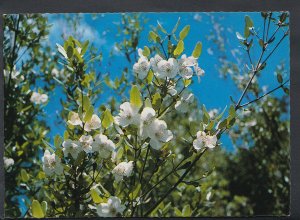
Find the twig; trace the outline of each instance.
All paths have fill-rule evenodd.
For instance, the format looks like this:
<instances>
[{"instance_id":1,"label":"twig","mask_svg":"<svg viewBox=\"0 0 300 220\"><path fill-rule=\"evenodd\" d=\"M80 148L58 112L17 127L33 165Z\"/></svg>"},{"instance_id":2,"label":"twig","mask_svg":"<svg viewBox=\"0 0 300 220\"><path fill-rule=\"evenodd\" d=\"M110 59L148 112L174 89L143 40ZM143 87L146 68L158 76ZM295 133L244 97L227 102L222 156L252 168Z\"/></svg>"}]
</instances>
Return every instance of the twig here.
<instances>
[{"instance_id":1,"label":"twig","mask_svg":"<svg viewBox=\"0 0 300 220\"><path fill-rule=\"evenodd\" d=\"M163 197L156 202L155 205L150 208L145 215L145 217L146 217L151 214L151 213L165 198L180 184L193 167L196 163L206 151L207 148L205 148L193 161L190 166L186 169L184 173L179 179L163 196Z\"/></svg>"},{"instance_id":2,"label":"twig","mask_svg":"<svg viewBox=\"0 0 300 220\"><path fill-rule=\"evenodd\" d=\"M272 93L280 88L281 88L288 82L290 81L288 80L286 81L275 88L258 97L255 99L248 102L244 104L239 106L239 108L245 107L246 106L254 102L258 101L264 97Z\"/></svg>"}]
</instances>

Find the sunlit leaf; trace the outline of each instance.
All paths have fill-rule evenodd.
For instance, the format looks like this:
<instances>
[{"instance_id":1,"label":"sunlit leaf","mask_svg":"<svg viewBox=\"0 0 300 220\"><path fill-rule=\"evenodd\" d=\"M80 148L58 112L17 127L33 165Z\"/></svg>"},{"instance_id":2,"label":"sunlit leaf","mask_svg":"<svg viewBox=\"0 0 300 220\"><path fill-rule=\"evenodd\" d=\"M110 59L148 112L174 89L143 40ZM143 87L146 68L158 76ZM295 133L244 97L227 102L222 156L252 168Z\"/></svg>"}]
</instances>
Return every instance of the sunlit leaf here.
<instances>
[{"instance_id":1,"label":"sunlit leaf","mask_svg":"<svg viewBox=\"0 0 300 220\"><path fill-rule=\"evenodd\" d=\"M39 202L40 201L34 200L33 199L31 210L32 208L32 216L36 218L44 218L45 216L45 215L41 206Z\"/></svg>"},{"instance_id":2,"label":"sunlit leaf","mask_svg":"<svg viewBox=\"0 0 300 220\"><path fill-rule=\"evenodd\" d=\"M202 43L200 42L198 42L195 47L192 54L193 57L198 58L200 57L202 50Z\"/></svg>"},{"instance_id":3,"label":"sunlit leaf","mask_svg":"<svg viewBox=\"0 0 300 220\"><path fill-rule=\"evenodd\" d=\"M108 109L107 108L103 114L102 125L104 129L106 129L111 126L114 121L113 116L111 114L110 110Z\"/></svg>"},{"instance_id":4,"label":"sunlit leaf","mask_svg":"<svg viewBox=\"0 0 300 220\"><path fill-rule=\"evenodd\" d=\"M176 48L173 53L174 53L175 56L178 56L183 52L184 48L184 44L182 40L180 40L177 45Z\"/></svg>"},{"instance_id":5,"label":"sunlit leaf","mask_svg":"<svg viewBox=\"0 0 300 220\"><path fill-rule=\"evenodd\" d=\"M190 25L186 25L182 30L179 35L180 39L180 40L184 40L188 34L190 30Z\"/></svg>"},{"instance_id":6,"label":"sunlit leaf","mask_svg":"<svg viewBox=\"0 0 300 220\"><path fill-rule=\"evenodd\" d=\"M132 87L132 88L130 92L130 103L134 106L138 107L139 109L142 105L142 101L141 94L137 86L135 85L133 86Z\"/></svg>"}]
</instances>

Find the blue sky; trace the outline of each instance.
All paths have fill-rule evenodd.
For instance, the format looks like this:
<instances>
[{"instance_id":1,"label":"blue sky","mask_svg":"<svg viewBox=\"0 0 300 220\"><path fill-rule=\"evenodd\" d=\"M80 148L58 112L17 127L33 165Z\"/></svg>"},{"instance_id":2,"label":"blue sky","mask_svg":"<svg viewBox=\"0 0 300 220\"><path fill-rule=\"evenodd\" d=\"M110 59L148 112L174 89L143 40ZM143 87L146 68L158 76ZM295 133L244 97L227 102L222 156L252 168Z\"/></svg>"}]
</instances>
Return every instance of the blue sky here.
<instances>
[{"instance_id":1,"label":"blue sky","mask_svg":"<svg viewBox=\"0 0 300 220\"><path fill-rule=\"evenodd\" d=\"M149 20L145 26L138 46L142 48L145 45L149 45L148 38L148 34L152 27L157 25L157 20L170 32L180 16L181 22L178 30L181 30L187 24L191 25L190 33L185 41L186 54L191 54L195 44L200 40L203 44L202 54L199 60L199 65L205 70L205 74L200 83L196 82L191 86L191 90L195 95L200 103L204 103L208 110L215 108L221 110L226 106L230 105L230 95L236 100L241 95L230 79L225 80L220 77L217 67L218 61L218 51L214 50L215 46L213 42L206 38L211 34L218 36L219 30L226 35L225 47L228 55L228 59L233 59L235 55L241 58L245 57L246 53L241 48L239 42L236 37L236 32L244 33L244 19L245 15L250 15L256 27L263 27L263 21L260 14L255 12L249 13L236 12L232 13L221 13L143 13L143 16ZM117 13L107 13L94 16L90 14L82 14L82 19L78 27L78 31L84 40L88 40L103 52L103 63L101 67L101 72L109 72L112 79L121 74L123 67L128 65L128 63L123 55L115 51L114 56L110 57L110 53L114 48L114 44L122 38L117 36L117 26L121 20L121 14ZM270 59L267 67L261 77L260 81L261 85L266 85L270 89L278 85L274 72L276 66L283 60L287 63L287 73L286 78L288 78L289 72L289 39L286 39ZM62 33L69 35L74 35L63 14L46 14L49 20L52 25L47 43L52 47L54 52L56 52L56 43L63 44ZM64 130L63 126L58 124L52 119L56 117L56 112L61 109L59 99L62 95L61 88L57 88L49 97L49 104L45 107L45 111L49 118L48 122L52 131L47 135L52 139L57 134L63 134ZM234 150L232 144L227 135L223 135L222 140L227 150L231 151ZM107 90L101 97L101 102L105 102L113 95L111 90ZM256 61L260 50L255 50L252 59ZM280 90L273 94L279 96L283 93ZM211 24L213 18L218 24ZM109 60L113 65L108 65Z\"/></svg>"}]
</instances>

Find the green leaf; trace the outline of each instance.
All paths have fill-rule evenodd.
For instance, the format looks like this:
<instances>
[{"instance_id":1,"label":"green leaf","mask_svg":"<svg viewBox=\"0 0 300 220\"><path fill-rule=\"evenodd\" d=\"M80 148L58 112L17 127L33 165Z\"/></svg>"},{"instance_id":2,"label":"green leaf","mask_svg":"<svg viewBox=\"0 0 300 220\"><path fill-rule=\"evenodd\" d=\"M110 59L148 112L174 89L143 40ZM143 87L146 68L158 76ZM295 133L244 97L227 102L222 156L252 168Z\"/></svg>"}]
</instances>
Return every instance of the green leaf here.
<instances>
[{"instance_id":1,"label":"green leaf","mask_svg":"<svg viewBox=\"0 0 300 220\"><path fill-rule=\"evenodd\" d=\"M87 110L84 116L83 121L85 122L90 121L94 112L94 108L91 104L88 110Z\"/></svg>"},{"instance_id":2,"label":"green leaf","mask_svg":"<svg viewBox=\"0 0 300 220\"><path fill-rule=\"evenodd\" d=\"M222 117L224 115L226 108L227 110L227 105L222 112L222 113L218 115L215 119L217 121L219 121Z\"/></svg>"},{"instance_id":3,"label":"green leaf","mask_svg":"<svg viewBox=\"0 0 300 220\"><path fill-rule=\"evenodd\" d=\"M267 63L265 62L261 64L260 63L258 70L260 71L264 69L266 67Z\"/></svg>"},{"instance_id":4,"label":"green leaf","mask_svg":"<svg viewBox=\"0 0 300 220\"><path fill-rule=\"evenodd\" d=\"M150 69L149 71L146 79L148 84L150 84L152 82L154 75L153 71Z\"/></svg>"},{"instance_id":5,"label":"green leaf","mask_svg":"<svg viewBox=\"0 0 300 220\"><path fill-rule=\"evenodd\" d=\"M159 43L160 42L160 38L155 32L151 31L149 33L149 39L151 39L155 42Z\"/></svg>"},{"instance_id":6,"label":"green leaf","mask_svg":"<svg viewBox=\"0 0 300 220\"><path fill-rule=\"evenodd\" d=\"M134 106L138 107L139 109L142 105L142 101L141 94L137 86L135 85L133 86L132 87L132 88L130 92L130 103Z\"/></svg>"},{"instance_id":7,"label":"green leaf","mask_svg":"<svg viewBox=\"0 0 300 220\"><path fill-rule=\"evenodd\" d=\"M98 203L96 204L103 202L103 200L99 195L98 190L96 188L92 188L90 191L90 194L94 203Z\"/></svg>"},{"instance_id":8,"label":"green leaf","mask_svg":"<svg viewBox=\"0 0 300 220\"><path fill-rule=\"evenodd\" d=\"M59 158L63 158L63 155L64 157L63 151L61 147L59 148L57 148L55 152L55 156L56 154Z\"/></svg>"},{"instance_id":9,"label":"green leaf","mask_svg":"<svg viewBox=\"0 0 300 220\"><path fill-rule=\"evenodd\" d=\"M249 18L251 17L247 15L246 14L245 19L246 26L251 27L253 27L253 22L251 18Z\"/></svg>"},{"instance_id":10,"label":"green leaf","mask_svg":"<svg viewBox=\"0 0 300 220\"><path fill-rule=\"evenodd\" d=\"M261 39L259 39L259 44L263 49L264 45L264 41Z\"/></svg>"},{"instance_id":11,"label":"green leaf","mask_svg":"<svg viewBox=\"0 0 300 220\"><path fill-rule=\"evenodd\" d=\"M179 35L180 39L180 40L184 40L188 34L190 30L190 25L186 25L182 30Z\"/></svg>"},{"instance_id":12,"label":"green leaf","mask_svg":"<svg viewBox=\"0 0 300 220\"><path fill-rule=\"evenodd\" d=\"M46 200L45 202L44 200L41 204L44 215L46 215L47 211L47 206L48 208L47 203Z\"/></svg>"},{"instance_id":13,"label":"green leaf","mask_svg":"<svg viewBox=\"0 0 300 220\"><path fill-rule=\"evenodd\" d=\"M229 115L233 117L236 115L236 111L234 105L231 105L229 111Z\"/></svg>"},{"instance_id":14,"label":"green leaf","mask_svg":"<svg viewBox=\"0 0 300 220\"><path fill-rule=\"evenodd\" d=\"M60 147L63 141L60 135L56 135L54 139L54 145L56 149Z\"/></svg>"},{"instance_id":15,"label":"green leaf","mask_svg":"<svg viewBox=\"0 0 300 220\"><path fill-rule=\"evenodd\" d=\"M185 205L182 211L182 216L185 217L190 217L192 213L192 211L189 204L187 205Z\"/></svg>"},{"instance_id":16,"label":"green leaf","mask_svg":"<svg viewBox=\"0 0 300 220\"><path fill-rule=\"evenodd\" d=\"M155 109L159 109L161 104L161 97L159 93L157 93L159 92L155 93L152 99L152 105L154 108Z\"/></svg>"},{"instance_id":17,"label":"green leaf","mask_svg":"<svg viewBox=\"0 0 300 220\"><path fill-rule=\"evenodd\" d=\"M279 73L277 73L277 81L281 84L283 81L282 75Z\"/></svg>"},{"instance_id":18,"label":"green leaf","mask_svg":"<svg viewBox=\"0 0 300 220\"><path fill-rule=\"evenodd\" d=\"M139 193L141 188L141 184L139 183L135 188L133 192L129 194L130 199L133 200L131 199L136 199L138 195L138 193Z\"/></svg>"},{"instance_id":19,"label":"green leaf","mask_svg":"<svg viewBox=\"0 0 300 220\"><path fill-rule=\"evenodd\" d=\"M227 128L229 128L233 126L236 120L234 116L229 116L227 119Z\"/></svg>"},{"instance_id":20,"label":"green leaf","mask_svg":"<svg viewBox=\"0 0 300 220\"><path fill-rule=\"evenodd\" d=\"M146 98L145 103L145 107L151 107L152 109L152 105L151 102L149 98Z\"/></svg>"},{"instance_id":21,"label":"green leaf","mask_svg":"<svg viewBox=\"0 0 300 220\"><path fill-rule=\"evenodd\" d=\"M105 129L106 129L111 126L114 121L113 116L112 117L111 113L109 109L106 109L103 115L102 124L102 125L104 128Z\"/></svg>"},{"instance_id":22,"label":"green leaf","mask_svg":"<svg viewBox=\"0 0 300 220\"><path fill-rule=\"evenodd\" d=\"M213 127L215 123L214 121L211 121L206 128L207 131L210 131Z\"/></svg>"},{"instance_id":23,"label":"green leaf","mask_svg":"<svg viewBox=\"0 0 300 220\"><path fill-rule=\"evenodd\" d=\"M71 59L73 55L73 51L74 51L73 47L69 46L67 48L67 55L69 59Z\"/></svg>"},{"instance_id":24,"label":"green leaf","mask_svg":"<svg viewBox=\"0 0 300 220\"><path fill-rule=\"evenodd\" d=\"M158 27L158 29L162 31L163 33L167 34L167 32L159 22L160 21L157 21Z\"/></svg>"},{"instance_id":25,"label":"green leaf","mask_svg":"<svg viewBox=\"0 0 300 220\"><path fill-rule=\"evenodd\" d=\"M182 217L182 214L180 210L176 207L174 207L175 216L178 217Z\"/></svg>"},{"instance_id":26,"label":"green leaf","mask_svg":"<svg viewBox=\"0 0 300 220\"><path fill-rule=\"evenodd\" d=\"M288 95L290 95L290 91L289 88L285 87L283 87L284 92Z\"/></svg>"},{"instance_id":27,"label":"green leaf","mask_svg":"<svg viewBox=\"0 0 300 220\"><path fill-rule=\"evenodd\" d=\"M210 119L210 117L206 109L205 105L203 105L202 108L203 116L203 120L204 124L208 124L208 123Z\"/></svg>"},{"instance_id":28,"label":"green leaf","mask_svg":"<svg viewBox=\"0 0 300 220\"><path fill-rule=\"evenodd\" d=\"M83 56L86 52L89 44L89 40L85 41L82 47L81 53Z\"/></svg>"},{"instance_id":29,"label":"green leaf","mask_svg":"<svg viewBox=\"0 0 300 220\"><path fill-rule=\"evenodd\" d=\"M34 200L33 199L31 210L32 208L32 216L36 218L44 218L45 216L45 215L41 206L39 202L40 201Z\"/></svg>"},{"instance_id":30,"label":"green leaf","mask_svg":"<svg viewBox=\"0 0 300 220\"><path fill-rule=\"evenodd\" d=\"M202 43L201 42L197 42L197 43L193 51L192 56L196 58L199 58L201 54L202 50Z\"/></svg>"},{"instance_id":31,"label":"green leaf","mask_svg":"<svg viewBox=\"0 0 300 220\"><path fill-rule=\"evenodd\" d=\"M280 17L280 22L283 23L286 19L288 15L289 14L285 12L281 14Z\"/></svg>"},{"instance_id":32,"label":"green leaf","mask_svg":"<svg viewBox=\"0 0 300 220\"><path fill-rule=\"evenodd\" d=\"M177 45L176 48L173 53L174 53L175 56L178 56L183 52L184 48L184 42L181 40L180 40Z\"/></svg>"},{"instance_id":33,"label":"green leaf","mask_svg":"<svg viewBox=\"0 0 300 220\"><path fill-rule=\"evenodd\" d=\"M91 105L90 101L88 96L83 96L83 101L82 106L83 104L83 109L86 111L88 111ZM82 101L82 99L80 96L80 101Z\"/></svg>"},{"instance_id":34,"label":"green leaf","mask_svg":"<svg viewBox=\"0 0 300 220\"><path fill-rule=\"evenodd\" d=\"M193 81L190 79L183 79L184 87L188 87L191 83Z\"/></svg>"},{"instance_id":35,"label":"green leaf","mask_svg":"<svg viewBox=\"0 0 300 220\"><path fill-rule=\"evenodd\" d=\"M227 119L225 119L218 125L218 129L222 129L227 126Z\"/></svg>"},{"instance_id":36,"label":"green leaf","mask_svg":"<svg viewBox=\"0 0 300 220\"><path fill-rule=\"evenodd\" d=\"M70 139L69 138L69 134L67 130L64 132L64 140Z\"/></svg>"},{"instance_id":37,"label":"green leaf","mask_svg":"<svg viewBox=\"0 0 300 220\"><path fill-rule=\"evenodd\" d=\"M244 34L245 38L248 38L250 34L250 32L249 28L252 28L253 26L253 22L249 16L247 14L245 17L245 25Z\"/></svg>"},{"instance_id":38,"label":"green leaf","mask_svg":"<svg viewBox=\"0 0 300 220\"><path fill-rule=\"evenodd\" d=\"M143 50L142 54L147 57L150 55L150 49L146 46L144 46L144 50Z\"/></svg>"},{"instance_id":39,"label":"green leaf","mask_svg":"<svg viewBox=\"0 0 300 220\"><path fill-rule=\"evenodd\" d=\"M21 169L21 178L23 182L27 182L29 180L29 176L25 169Z\"/></svg>"},{"instance_id":40,"label":"green leaf","mask_svg":"<svg viewBox=\"0 0 300 220\"><path fill-rule=\"evenodd\" d=\"M180 17L179 17L176 24L173 29L172 32L173 35L176 31L180 23Z\"/></svg>"}]
</instances>

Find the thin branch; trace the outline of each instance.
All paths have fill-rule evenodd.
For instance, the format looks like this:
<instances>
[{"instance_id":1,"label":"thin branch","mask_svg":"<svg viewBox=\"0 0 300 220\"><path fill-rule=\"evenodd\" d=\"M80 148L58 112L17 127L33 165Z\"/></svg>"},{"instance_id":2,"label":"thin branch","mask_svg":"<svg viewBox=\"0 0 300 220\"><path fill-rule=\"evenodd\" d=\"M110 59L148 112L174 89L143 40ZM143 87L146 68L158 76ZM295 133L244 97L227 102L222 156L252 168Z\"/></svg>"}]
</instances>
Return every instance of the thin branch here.
<instances>
[{"instance_id":1,"label":"thin branch","mask_svg":"<svg viewBox=\"0 0 300 220\"><path fill-rule=\"evenodd\" d=\"M283 87L285 84L289 82L289 80L286 81L275 88L258 97L255 99L248 102L244 104L239 106L239 108L245 107L246 106L254 102L258 101L264 97Z\"/></svg>"},{"instance_id":2,"label":"thin branch","mask_svg":"<svg viewBox=\"0 0 300 220\"><path fill-rule=\"evenodd\" d=\"M207 149L206 147L193 161L190 166L186 169L184 173L174 185L164 194L162 198L157 201L147 212L145 215L145 217L146 217L151 214L151 213L169 194L183 181L186 176L191 170L196 163L206 151Z\"/></svg>"},{"instance_id":3,"label":"thin branch","mask_svg":"<svg viewBox=\"0 0 300 220\"><path fill-rule=\"evenodd\" d=\"M274 52L284 39L287 35L288 37L289 30L289 28L284 34L280 40L269 54L262 63L262 66L265 62L266 64L266 62L269 58Z\"/></svg>"}]
</instances>

